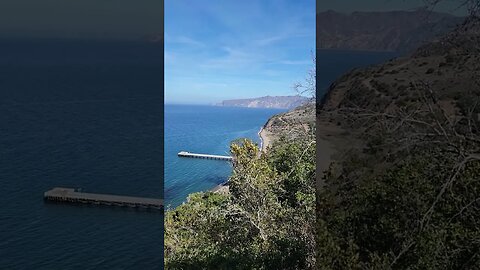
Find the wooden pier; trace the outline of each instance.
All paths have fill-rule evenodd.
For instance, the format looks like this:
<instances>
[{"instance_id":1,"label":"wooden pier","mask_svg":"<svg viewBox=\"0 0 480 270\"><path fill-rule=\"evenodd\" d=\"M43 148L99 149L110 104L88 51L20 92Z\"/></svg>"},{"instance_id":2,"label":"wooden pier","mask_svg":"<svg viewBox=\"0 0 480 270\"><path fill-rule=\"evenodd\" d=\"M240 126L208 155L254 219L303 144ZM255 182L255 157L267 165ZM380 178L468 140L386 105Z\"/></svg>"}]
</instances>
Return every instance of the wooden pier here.
<instances>
[{"instance_id":1,"label":"wooden pier","mask_svg":"<svg viewBox=\"0 0 480 270\"><path fill-rule=\"evenodd\" d=\"M72 203L76 203L98 205L113 206L148 209L159 210L163 210L163 200L159 199L137 197L123 196L104 194L99 194L79 192L71 188L56 187L44 193L44 199L48 201Z\"/></svg>"},{"instance_id":2,"label":"wooden pier","mask_svg":"<svg viewBox=\"0 0 480 270\"><path fill-rule=\"evenodd\" d=\"M216 155L202 154L197 154L184 151L182 151L178 153L179 158L180 157L197 158L210 159L219 160L232 161L233 159L233 157L229 156Z\"/></svg>"}]
</instances>

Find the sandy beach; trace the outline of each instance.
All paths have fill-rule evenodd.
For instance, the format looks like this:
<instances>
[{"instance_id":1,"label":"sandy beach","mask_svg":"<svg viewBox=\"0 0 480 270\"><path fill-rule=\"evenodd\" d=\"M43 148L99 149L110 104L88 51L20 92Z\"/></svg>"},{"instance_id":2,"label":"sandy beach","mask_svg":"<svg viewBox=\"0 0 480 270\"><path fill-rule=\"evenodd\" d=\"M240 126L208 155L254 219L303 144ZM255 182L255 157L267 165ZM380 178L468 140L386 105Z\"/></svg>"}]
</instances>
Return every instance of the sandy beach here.
<instances>
[{"instance_id":1,"label":"sandy beach","mask_svg":"<svg viewBox=\"0 0 480 270\"><path fill-rule=\"evenodd\" d=\"M217 186L211 190L210 191L214 193L224 194L228 194L229 192L229 186L228 182L224 182L226 183L223 183Z\"/></svg>"},{"instance_id":2,"label":"sandy beach","mask_svg":"<svg viewBox=\"0 0 480 270\"><path fill-rule=\"evenodd\" d=\"M271 143L271 136L269 132L263 127L262 127L259 132L260 139L261 141L260 148L262 152L266 152L266 150Z\"/></svg>"}]
</instances>

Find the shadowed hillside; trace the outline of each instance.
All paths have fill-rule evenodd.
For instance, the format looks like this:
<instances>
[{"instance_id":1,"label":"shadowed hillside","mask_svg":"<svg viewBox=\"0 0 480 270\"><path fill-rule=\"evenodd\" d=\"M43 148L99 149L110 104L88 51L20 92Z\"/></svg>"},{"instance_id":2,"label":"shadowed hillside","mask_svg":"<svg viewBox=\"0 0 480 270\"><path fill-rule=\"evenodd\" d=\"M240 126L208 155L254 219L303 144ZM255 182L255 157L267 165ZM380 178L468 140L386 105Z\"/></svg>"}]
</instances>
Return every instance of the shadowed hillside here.
<instances>
[{"instance_id":1,"label":"shadowed hillside","mask_svg":"<svg viewBox=\"0 0 480 270\"><path fill-rule=\"evenodd\" d=\"M478 18L470 18L453 31L415 51L411 56L401 58L379 65L355 70L339 78L330 88L318 107L317 116L318 139L328 141L336 149L331 166L317 177L317 269L477 269L480 264L479 248L480 228L480 147L480 23Z\"/></svg>"}]
</instances>

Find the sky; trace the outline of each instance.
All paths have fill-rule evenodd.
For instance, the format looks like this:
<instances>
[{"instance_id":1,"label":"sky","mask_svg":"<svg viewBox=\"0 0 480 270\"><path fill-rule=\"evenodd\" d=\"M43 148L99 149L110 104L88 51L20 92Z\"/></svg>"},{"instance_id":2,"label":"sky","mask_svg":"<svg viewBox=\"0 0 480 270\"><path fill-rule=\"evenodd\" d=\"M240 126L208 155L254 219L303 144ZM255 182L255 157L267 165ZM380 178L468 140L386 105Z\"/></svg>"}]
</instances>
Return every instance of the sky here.
<instances>
[{"instance_id":1,"label":"sky","mask_svg":"<svg viewBox=\"0 0 480 270\"><path fill-rule=\"evenodd\" d=\"M161 34L163 21L163 0L0 0L0 37L45 38L69 38L102 39L137 39L152 35Z\"/></svg>"},{"instance_id":2,"label":"sky","mask_svg":"<svg viewBox=\"0 0 480 270\"><path fill-rule=\"evenodd\" d=\"M315 0L242 0L165 0L165 102L179 104L213 104L227 99L248 98L267 96L295 95L292 85L296 82L304 80L309 69L313 67L313 57L315 46Z\"/></svg>"}]
</instances>

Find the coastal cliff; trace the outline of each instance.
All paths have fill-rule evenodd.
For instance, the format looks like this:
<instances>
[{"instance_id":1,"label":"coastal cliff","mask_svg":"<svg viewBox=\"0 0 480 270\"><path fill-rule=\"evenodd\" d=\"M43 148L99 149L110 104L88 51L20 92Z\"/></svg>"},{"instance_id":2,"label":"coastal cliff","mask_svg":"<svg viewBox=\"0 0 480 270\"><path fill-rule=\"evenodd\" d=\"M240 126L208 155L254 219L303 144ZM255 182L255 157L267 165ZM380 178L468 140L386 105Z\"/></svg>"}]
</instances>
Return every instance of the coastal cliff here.
<instances>
[{"instance_id":1,"label":"coastal cliff","mask_svg":"<svg viewBox=\"0 0 480 270\"><path fill-rule=\"evenodd\" d=\"M272 116L266 123L261 130L259 134L262 140L262 150L264 151L275 142L282 138L288 140L292 140L309 137L313 138L315 135L315 104L311 102L310 103L299 106L287 112Z\"/></svg>"}]
</instances>

